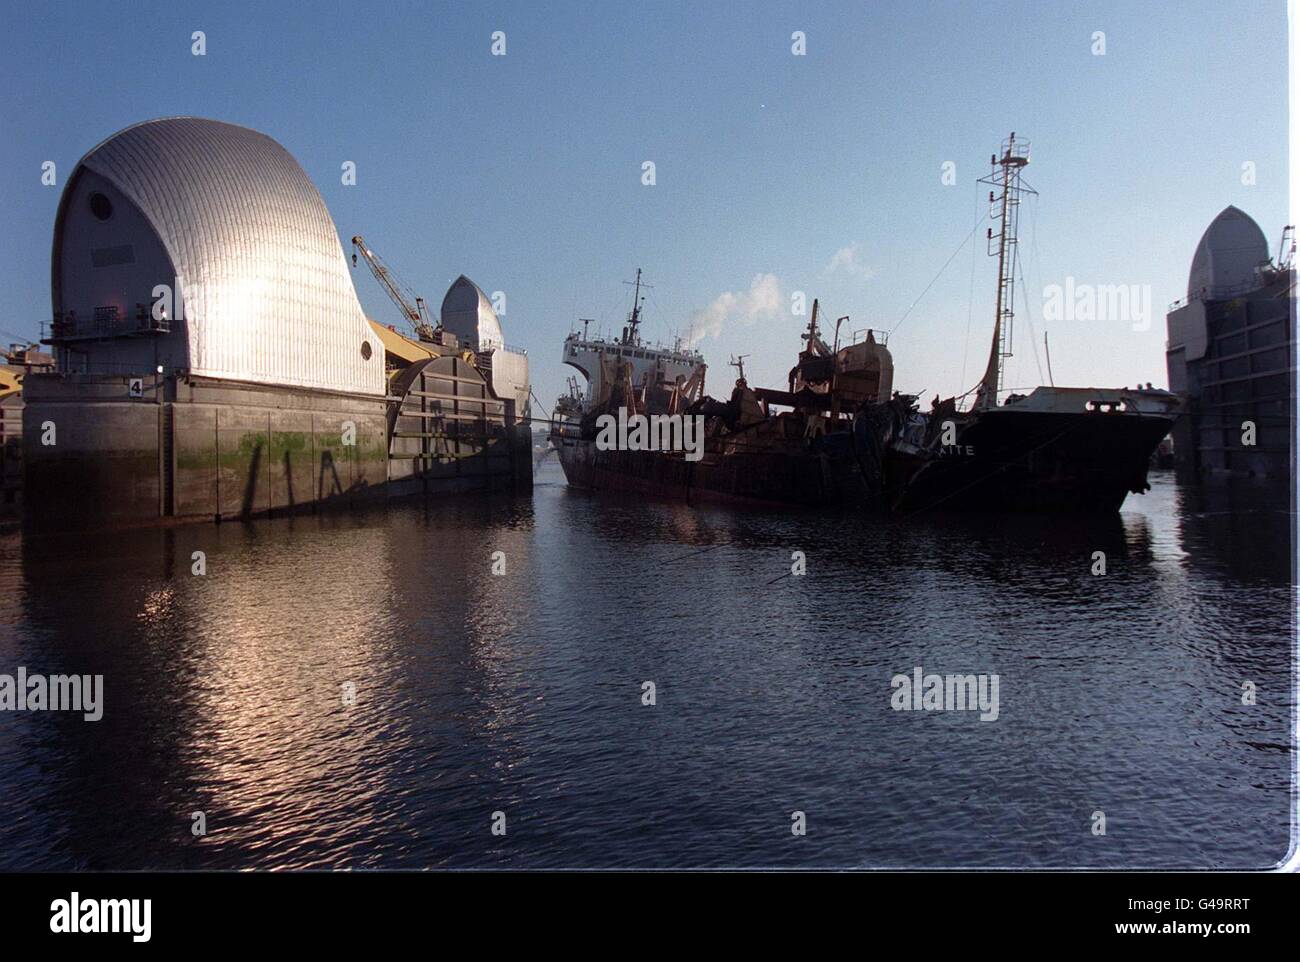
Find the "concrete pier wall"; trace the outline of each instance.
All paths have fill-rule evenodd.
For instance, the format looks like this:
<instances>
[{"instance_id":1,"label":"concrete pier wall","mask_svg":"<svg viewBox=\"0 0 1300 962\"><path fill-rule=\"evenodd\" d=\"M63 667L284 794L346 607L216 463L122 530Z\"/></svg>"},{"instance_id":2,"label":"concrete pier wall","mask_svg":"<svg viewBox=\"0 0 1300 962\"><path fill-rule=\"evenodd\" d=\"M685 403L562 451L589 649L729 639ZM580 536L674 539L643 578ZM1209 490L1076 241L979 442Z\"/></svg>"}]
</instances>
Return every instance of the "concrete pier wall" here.
<instances>
[{"instance_id":1,"label":"concrete pier wall","mask_svg":"<svg viewBox=\"0 0 1300 962\"><path fill-rule=\"evenodd\" d=\"M0 397L0 523L20 517L22 506L22 434L23 406L21 392L13 392Z\"/></svg>"},{"instance_id":2,"label":"concrete pier wall","mask_svg":"<svg viewBox=\"0 0 1300 962\"><path fill-rule=\"evenodd\" d=\"M166 518L233 518L307 508L334 500L350 501L383 493L388 469L385 402L378 398L201 380L143 378L141 397L131 397L131 379L113 375L37 375L27 380L24 443L28 518L64 526L89 518L138 523Z\"/></svg>"}]
</instances>

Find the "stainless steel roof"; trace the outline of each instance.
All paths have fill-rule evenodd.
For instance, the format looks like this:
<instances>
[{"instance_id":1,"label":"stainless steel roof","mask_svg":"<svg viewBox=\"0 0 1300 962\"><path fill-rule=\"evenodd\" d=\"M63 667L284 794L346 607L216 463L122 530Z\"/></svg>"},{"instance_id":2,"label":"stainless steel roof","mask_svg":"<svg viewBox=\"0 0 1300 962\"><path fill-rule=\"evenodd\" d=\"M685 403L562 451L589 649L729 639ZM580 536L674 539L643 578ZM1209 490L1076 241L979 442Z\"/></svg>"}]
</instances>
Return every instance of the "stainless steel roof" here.
<instances>
[{"instance_id":1,"label":"stainless steel roof","mask_svg":"<svg viewBox=\"0 0 1300 962\"><path fill-rule=\"evenodd\" d=\"M375 394L384 392L383 350L373 350L363 358L362 342L373 338L352 283L335 224L317 189L296 160L272 138L247 128L193 116L148 121L122 130L91 150L79 164L107 178L138 207L163 243L182 282L191 371L215 377Z\"/></svg>"},{"instance_id":2,"label":"stainless steel roof","mask_svg":"<svg viewBox=\"0 0 1300 962\"><path fill-rule=\"evenodd\" d=\"M1197 297L1203 289L1208 293L1237 291L1255 286L1259 281L1255 269L1269 260L1268 243L1262 231L1254 220L1235 206L1229 206L1219 214L1205 231L1198 244L1189 273L1188 297Z\"/></svg>"},{"instance_id":3,"label":"stainless steel roof","mask_svg":"<svg viewBox=\"0 0 1300 962\"><path fill-rule=\"evenodd\" d=\"M489 351L503 347L504 343L499 320L490 300L474 282L462 274L449 288L441 305L440 320L445 329L455 334L461 342L478 351Z\"/></svg>"}]
</instances>

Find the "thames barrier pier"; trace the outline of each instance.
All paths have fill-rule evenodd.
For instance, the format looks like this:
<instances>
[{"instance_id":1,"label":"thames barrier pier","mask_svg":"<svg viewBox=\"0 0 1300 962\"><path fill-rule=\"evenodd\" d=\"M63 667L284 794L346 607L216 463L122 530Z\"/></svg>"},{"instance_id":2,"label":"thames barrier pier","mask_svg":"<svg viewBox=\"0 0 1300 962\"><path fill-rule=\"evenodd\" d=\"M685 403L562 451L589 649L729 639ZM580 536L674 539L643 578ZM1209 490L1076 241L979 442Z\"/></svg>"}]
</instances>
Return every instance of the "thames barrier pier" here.
<instances>
[{"instance_id":1,"label":"thames barrier pier","mask_svg":"<svg viewBox=\"0 0 1300 962\"><path fill-rule=\"evenodd\" d=\"M531 485L527 356L507 349L489 300L463 275L443 300L444 322L425 337L409 337L367 318L359 302L333 219L312 181L282 145L258 131L213 120L185 117L144 122L109 137L82 158L66 183L56 216L52 254L52 371L24 378L23 456L27 518L34 523L96 519L118 522L245 517L376 495L526 488Z\"/></svg>"},{"instance_id":2,"label":"thames barrier pier","mask_svg":"<svg viewBox=\"0 0 1300 962\"><path fill-rule=\"evenodd\" d=\"M1294 228L1287 227L1272 259L1264 232L1248 214L1230 205L1215 218L1198 242L1190 268L1186 297L1172 305L1167 316L1167 370L1171 389L1187 398L1188 411L1173 430L1173 455L1179 472L1193 478L1225 480L1235 477L1250 477L1281 484L1291 483L1294 474L1293 447L1296 366ZM1253 443L1242 444L1243 431Z\"/></svg>"}]
</instances>

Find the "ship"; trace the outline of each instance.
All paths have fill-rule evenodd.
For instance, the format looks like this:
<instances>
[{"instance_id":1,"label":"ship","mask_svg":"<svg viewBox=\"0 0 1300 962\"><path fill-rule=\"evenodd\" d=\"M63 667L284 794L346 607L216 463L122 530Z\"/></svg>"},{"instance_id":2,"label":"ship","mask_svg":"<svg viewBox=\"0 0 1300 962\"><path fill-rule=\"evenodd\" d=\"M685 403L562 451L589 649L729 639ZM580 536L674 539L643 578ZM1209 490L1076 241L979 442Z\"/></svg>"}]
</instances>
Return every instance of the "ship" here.
<instances>
[{"instance_id":1,"label":"ship","mask_svg":"<svg viewBox=\"0 0 1300 962\"><path fill-rule=\"evenodd\" d=\"M1182 404L1174 393L1150 387L1112 388L1039 386L1026 393L1003 390L1005 362L1011 355L1018 253L1017 233L1019 210L1024 194L1035 192L1021 178L1030 156L1030 144L1012 133L991 160L991 172L979 182L989 186L990 215L999 226L988 228L989 253L998 258L998 282L993 335L986 369L978 385L961 398L934 399L919 447L905 442L894 446L893 456L910 462L909 480L892 506L903 513L929 509L1086 514L1117 512L1129 493L1141 494L1150 488L1147 475L1151 457L1173 428ZM973 393L970 410L958 409Z\"/></svg>"},{"instance_id":2,"label":"ship","mask_svg":"<svg viewBox=\"0 0 1300 962\"><path fill-rule=\"evenodd\" d=\"M888 471L887 442L915 411L915 398L890 398L894 363L884 342L866 329L845 346L827 345L820 335L820 304L815 299L804 345L784 390L751 387L744 375L744 356L732 361L738 372L727 401L718 400L705 394L707 366L701 352L677 342L671 347L643 343L640 333L643 302L641 272L638 268L631 310L618 338L589 337L587 320L582 333L571 332L564 341L563 362L579 371L586 383L572 377L553 410L550 438L569 484L580 489L648 495L693 503L719 503L761 507L859 505L881 496ZM603 414L698 417L704 425L702 451L696 460L683 450L633 450L604 447L598 443L598 424Z\"/></svg>"},{"instance_id":3,"label":"ship","mask_svg":"<svg viewBox=\"0 0 1300 962\"><path fill-rule=\"evenodd\" d=\"M751 387L744 376L743 358L732 360L738 374L727 402L704 394L706 365L697 350L644 345L641 341L641 271L637 272L632 309L618 339L592 338L572 332L565 340L563 361L587 378L585 388L573 377L553 413L551 437L568 482L577 488L641 493L694 502L817 507L847 506L912 514L923 510L1101 514L1117 512L1129 494L1147 491L1150 458L1175 424L1182 403L1176 395L1150 386L1112 388L1039 386L1025 393L1004 389L1005 361L1012 355L1018 214L1023 194L1033 192L1020 177L1029 160L1029 143L1012 133L991 160L989 212L1000 228L988 231L989 253L999 258L996 308L988 363L980 383L960 397L934 398L929 413L919 411L918 397L893 390L894 367L887 332L862 328L841 345L840 330L849 317L838 317L830 345L821 335L819 302L815 300L800 352L784 389ZM632 450L598 443L598 422L614 413L704 417L703 456L693 461L684 451Z\"/></svg>"},{"instance_id":4,"label":"ship","mask_svg":"<svg viewBox=\"0 0 1300 962\"><path fill-rule=\"evenodd\" d=\"M891 507L906 513L928 509L1085 514L1118 512L1129 493L1140 494L1149 489L1148 472L1152 456L1173 426L1178 398L1160 389L1108 389L1041 386L1026 395L1010 394L1003 404L988 404L963 413L953 409L951 398L926 417L925 438L919 449L896 447L893 456L910 460L909 482Z\"/></svg>"}]
</instances>

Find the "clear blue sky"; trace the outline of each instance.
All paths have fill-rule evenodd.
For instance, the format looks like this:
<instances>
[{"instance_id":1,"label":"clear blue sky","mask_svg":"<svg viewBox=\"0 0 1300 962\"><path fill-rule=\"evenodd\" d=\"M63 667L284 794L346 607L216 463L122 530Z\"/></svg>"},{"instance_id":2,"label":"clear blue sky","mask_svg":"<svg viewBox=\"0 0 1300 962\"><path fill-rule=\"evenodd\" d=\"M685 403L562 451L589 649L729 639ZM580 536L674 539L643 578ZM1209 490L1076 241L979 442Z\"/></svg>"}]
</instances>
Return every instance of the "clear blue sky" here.
<instances>
[{"instance_id":1,"label":"clear blue sky","mask_svg":"<svg viewBox=\"0 0 1300 962\"><path fill-rule=\"evenodd\" d=\"M750 353L751 380L782 385L805 320L789 314L792 291L820 297L830 318L849 313L855 327L892 328L971 229L989 156L1011 129L1034 143L1027 179L1041 194L1025 206L1021 236L1034 341L1021 320L1009 382L1039 383L1032 349L1048 329L1057 384L1164 384L1164 307L1184 292L1190 258L1202 231L1223 206L1234 203L1257 219L1274 248L1287 218L1286 10L1283 2L1057 3L517 3L301 4L6 4L0 29L0 157L7 300L0 330L33 336L48 314L51 229L62 180L85 151L117 129L147 118L188 113L249 125L284 143L319 186L344 239L361 232L405 281L435 305L459 272L507 295L506 340L530 351L535 391L548 407L563 384L559 342L579 315L616 329L631 301L623 282L641 265L651 283L645 333L663 339L695 329L711 366L710 393L727 394L731 353ZM897 388L959 394L979 376L991 329L994 262L985 256L982 227L893 336ZM1134 332L1130 321L1043 321L1043 289L1072 275L1077 283L1150 285L1153 316L1150 331ZM359 296L371 317L395 323L395 310L364 271L355 273ZM59 189L40 186L41 162L58 163ZM340 184L340 164L356 161L358 186ZM491 33L506 32L507 56L490 56ZM207 56L191 56L192 31L206 32ZM791 55L792 32L806 33L807 56ZM641 185L644 160L656 163L656 186ZM943 162L956 163L956 185L941 184ZM1093 32L1105 31L1106 55L1093 55ZM1244 162L1255 164L1255 184L1242 184Z\"/></svg>"}]
</instances>

